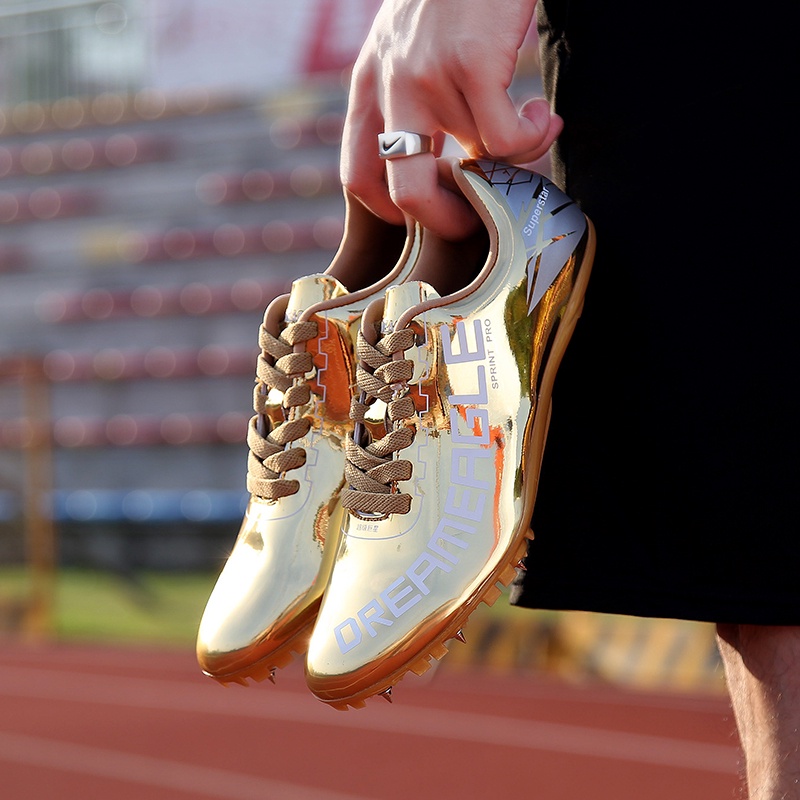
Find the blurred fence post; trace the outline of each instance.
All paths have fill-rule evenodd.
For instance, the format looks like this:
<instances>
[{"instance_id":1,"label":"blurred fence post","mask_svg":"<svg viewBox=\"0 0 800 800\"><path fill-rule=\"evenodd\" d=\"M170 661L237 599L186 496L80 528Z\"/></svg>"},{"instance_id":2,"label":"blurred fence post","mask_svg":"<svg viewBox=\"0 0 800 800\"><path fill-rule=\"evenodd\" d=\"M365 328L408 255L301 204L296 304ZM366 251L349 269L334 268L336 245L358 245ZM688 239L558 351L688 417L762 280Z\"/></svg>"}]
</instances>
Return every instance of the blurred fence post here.
<instances>
[{"instance_id":1,"label":"blurred fence post","mask_svg":"<svg viewBox=\"0 0 800 800\"><path fill-rule=\"evenodd\" d=\"M50 386L38 359L22 357L0 361L0 380L18 383L22 415L19 420L17 443L21 457L22 526L25 545L25 561L29 577L27 597L21 618L22 633L32 638L45 638L53 633L57 557L57 537L52 513L53 463L50 404Z\"/></svg>"}]
</instances>

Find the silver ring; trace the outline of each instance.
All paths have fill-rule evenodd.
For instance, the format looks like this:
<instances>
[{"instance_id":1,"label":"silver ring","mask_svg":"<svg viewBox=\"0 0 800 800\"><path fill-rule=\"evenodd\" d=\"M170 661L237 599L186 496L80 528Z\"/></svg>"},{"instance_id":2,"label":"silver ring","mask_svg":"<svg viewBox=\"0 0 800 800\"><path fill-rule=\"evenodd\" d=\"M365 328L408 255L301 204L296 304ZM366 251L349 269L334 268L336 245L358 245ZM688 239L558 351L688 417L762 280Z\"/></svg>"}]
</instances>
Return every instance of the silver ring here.
<instances>
[{"instance_id":1,"label":"silver ring","mask_svg":"<svg viewBox=\"0 0 800 800\"><path fill-rule=\"evenodd\" d=\"M434 148L433 137L425 135L406 131L381 132L378 136L378 153L381 159L388 160L407 157L419 154L433 152Z\"/></svg>"}]
</instances>

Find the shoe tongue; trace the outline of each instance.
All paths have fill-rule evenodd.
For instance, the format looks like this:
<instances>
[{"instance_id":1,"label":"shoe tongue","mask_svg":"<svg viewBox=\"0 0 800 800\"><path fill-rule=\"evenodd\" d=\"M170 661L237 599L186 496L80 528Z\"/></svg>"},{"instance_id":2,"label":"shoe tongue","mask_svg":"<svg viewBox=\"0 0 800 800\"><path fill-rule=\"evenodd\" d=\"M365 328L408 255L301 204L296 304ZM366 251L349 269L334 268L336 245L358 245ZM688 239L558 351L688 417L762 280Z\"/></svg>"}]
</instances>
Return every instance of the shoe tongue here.
<instances>
[{"instance_id":1,"label":"shoe tongue","mask_svg":"<svg viewBox=\"0 0 800 800\"><path fill-rule=\"evenodd\" d=\"M401 315L409 309L427 300L439 297L438 293L427 283L420 281L410 281L389 287L386 292L384 306L383 319L381 325L381 333L385 335L394 331L397 321Z\"/></svg>"},{"instance_id":2,"label":"shoe tongue","mask_svg":"<svg viewBox=\"0 0 800 800\"><path fill-rule=\"evenodd\" d=\"M319 303L339 297L348 293L346 288L336 279L330 275L320 274L315 274L298 278L293 282L285 315L285 322L296 322L307 309Z\"/></svg>"}]
</instances>

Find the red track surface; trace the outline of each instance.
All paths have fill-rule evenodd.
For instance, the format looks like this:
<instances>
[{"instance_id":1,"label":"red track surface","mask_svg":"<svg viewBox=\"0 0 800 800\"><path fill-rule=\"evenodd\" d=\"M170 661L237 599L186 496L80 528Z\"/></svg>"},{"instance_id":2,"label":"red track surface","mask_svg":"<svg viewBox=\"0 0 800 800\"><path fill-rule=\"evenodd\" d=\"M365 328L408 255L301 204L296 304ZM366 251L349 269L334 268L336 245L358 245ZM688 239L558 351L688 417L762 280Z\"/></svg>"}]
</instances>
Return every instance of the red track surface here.
<instances>
[{"instance_id":1,"label":"red track surface","mask_svg":"<svg viewBox=\"0 0 800 800\"><path fill-rule=\"evenodd\" d=\"M376 697L361 711L338 712L322 705L306 691L299 663L277 674L277 684L222 687L198 673L192 654L64 646L28 647L0 641L0 796L5 800L198 800L208 798L239 800L463 800L510 797L564 800L729 800L738 796L738 746L726 698L634 693L607 687L572 686L544 678L447 671L446 663L429 679L410 676L396 687L392 705Z\"/></svg>"}]
</instances>

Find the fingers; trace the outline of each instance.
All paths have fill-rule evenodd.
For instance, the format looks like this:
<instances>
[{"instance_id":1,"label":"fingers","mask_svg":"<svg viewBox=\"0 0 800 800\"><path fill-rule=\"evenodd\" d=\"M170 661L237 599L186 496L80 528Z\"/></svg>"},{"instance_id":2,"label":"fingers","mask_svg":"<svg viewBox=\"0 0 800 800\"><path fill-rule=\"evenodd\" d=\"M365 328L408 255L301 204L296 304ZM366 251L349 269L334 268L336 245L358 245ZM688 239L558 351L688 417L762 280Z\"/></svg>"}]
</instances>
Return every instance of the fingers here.
<instances>
[{"instance_id":1,"label":"fingers","mask_svg":"<svg viewBox=\"0 0 800 800\"><path fill-rule=\"evenodd\" d=\"M563 124L560 117L552 113L548 102L542 99L528 100L518 111L505 89L484 84L476 84L466 99L474 119L483 153L498 159L516 163L533 161L546 153L561 130Z\"/></svg>"},{"instance_id":2,"label":"fingers","mask_svg":"<svg viewBox=\"0 0 800 800\"><path fill-rule=\"evenodd\" d=\"M404 224L404 211L392 202L387 184L384 163L377 155L377 135L384 127L383 116L376 105L368 103L361 107L357 105L360 97L370 97L370 86L360 87L360 93L351 92L350 105L343 129L340 163L340 178L343 186L356 196L377 216L392 224Z\"/></svg>"},{"instance_id":3,"label":"fingers","mask_svg":"<svg viewBox=\"0 0 800 800\"><path fill-rule=\"evenodd\" d=\"M437 143L436 153L441 152L442 123L420 103L410 104L393 92L387 99L386 119L375 103L363 109L351 106L345 125L340 169L343 184L376 215L393 224L402 224L406 215L418 221L421 225L444 239L455 240L465 238L474 232L479 223L477 215L461 194L442 186L433 154L422 154L385 161L378 156L377 132L385 130L406 130L435 136ZM447 109L447 118L458 120L459 140L472 157L486 156L519 164L532 162L544 155L560 133L563 123L544 100L527 101L518 111L505 91L481 91L473 100L474 114L463 95L459 95L460 106Z\"/></svg>"},{"instance_id":4,"label":"fingers","mask_svg":"<svg viewBox=\"0 0 800 800\"><path fill-rule=\"evenodd\" d=\"M539 118L537 125L542 126L546 123L546 133L539 147L533 151L535 155L529 159L514 157L519 164L526 160L535 160L545 155L563 130L563 119L552 111L547 101L540 99L528 100L522 105L519 112L520 116L529 117L529 113L536 113Z\"/></svg>"},{"instance_id":5,"label":"fingers","mask_svg":"<svg viewBox=\"0 0 800 800\"><path fill-rule=\"evenodd\" d=\"M385 161L378 156L377 133L386 130L406 130L435 136L436 153L440 152L443 141L441 129L431 117L423 113L419 103L411 105L395 98L384 119L373 103L362 109L351 104L344 127L340 171L342 184L359 198L373 213L390 223L401 224L407 215L438 236L451 240L462 239L473 233L479 224L477 214L461 195L440 185L436 159L433 152ZM362 84L356 97L365 96L366 87Z\"/></svg>"},{"instance_id":6,"label":"fingers","mask_svg":"<svg viewBox=\"0 0 800 800\"><path fill-rule=\"evenodd\" d=\"M479 217L461 194L451 191L440 183L439 168L434 154L429 153L388 161L387 166L389 193L394 204L420 223L423 227L444 239L457 240L465 238L476 230L479 224Z\"/></svg>"},{"instance_id":7,"label":"fingers","mask_svg":"<svg viewBox=\"0 0 800 800\"><path fill-rule=\"evenodd\" d=\"M477 215L461 194L449 190L440 184L437 160L434 153L428 153L384 161L386 171L388 190L391 201L406 214L417 220L424 228L445 239L456 240L464 238L473 232L478 224ZM386 119L387 128L391 130L408 130L429 135L434 134L438 144L436 154L440 153L443 140L441 121L417 101L412 103L402 93L390 92L387 98Z\"/></svg>"},{"instance_id":8,"label":"fingers","mask_svg":"<svg viewBox=\"0 0 800 800\"><path fill-rule=\"evenodd\" d=\"M478 216L461 194L442 185L435 156L431 153L384 161L378 155L377 131L402 129L433 134L439 143L436 152L441 152L441 136L435 122L413 121L414 115L408 113L406 126L385 123L381 114L350 114L345 126L340 168L343 185L359 198L374 214L393 224L403 224L405 214L416 220L425 228L445 239L456 240L465 238L474 232L479 224ZM518 112L507 97L508 104L497 117L481 113L473 136L464 136L468 150L473 157L487 156L519 164L532 162L544 155L561 131L563 124L559 117L551 113L547 102L537 100L527 103ZM403 119L402 112L393 110L392 119ZM481 123L484 129L477 133Z\"/></svg>"},{"instance_id":9,"label":"fingers","mask_svg":"<svg viewBox=\"0 0 800 800\"><path fill-rule=\"evenodd\" d=\"M530 0L508 5L507 0L472 0L465 3L443 0L386 0L380 9L354 68L343 137L340 172L343 184L374 213L390 223L401 224L407 215L443 238L456 239L470 235L478 225L476 213L459 192L442 185L434 154L421 154L384 161L378 155L377 135L383 131L405 130L434 137L440 154L442 133L451 134L471 156L492 158L518 164L535 161L545 154L563 126L544 100L530 101L517 110L508 93L521 43L529 26L535 3ZM491 41L480 32L487 17L494 23Z\"/></svg>"},{"instance_id":10,"label":"fingers","mask_svg":"<svg viewBox=\"0 0 800 800\"><path fill-rule=\"evenodd\" d=\"M561 118L551 112L548 102L541 100L529 101L517 111L506 91L491 93L491 100L472 117L466 117L459 130L467 132L458 137L472 157L490 157L518 164L532 162L546 154L564 126ZM387 161L386 166L388 196L395 206L444 239L455 240L465 238L474 232L480 223L477 214L459 192L450 190L442 185L433 155L429 154ZM420 117L412 131L428 132L437 121L424 122ZM404 119L402 112L392 108L392 119Z\"/></svg>"}]
</instances>

